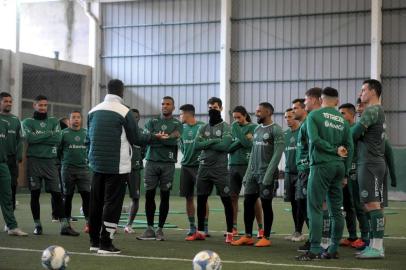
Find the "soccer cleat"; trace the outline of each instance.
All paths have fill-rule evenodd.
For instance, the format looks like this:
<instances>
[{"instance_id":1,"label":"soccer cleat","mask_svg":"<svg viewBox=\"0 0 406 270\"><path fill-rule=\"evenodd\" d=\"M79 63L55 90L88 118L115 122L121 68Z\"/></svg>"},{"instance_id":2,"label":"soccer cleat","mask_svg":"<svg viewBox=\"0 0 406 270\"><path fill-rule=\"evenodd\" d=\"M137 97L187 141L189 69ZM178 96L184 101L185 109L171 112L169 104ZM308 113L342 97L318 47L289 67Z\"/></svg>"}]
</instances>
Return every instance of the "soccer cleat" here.
<instances>
[{"instance_id":1,"label":"soccer cleat","mask_svg":"<svg viewBox=\"0 0 406 270\"><path fill-rule=\"evenodd\" d=\"M135 233L135 230L133 230L132 226L128 225L126 225L124 229L124 232L128 234L132 234Z\"/></svg>"},{"instance_id":2,"label":"soccer cleat","mask_svg":"<svg viewBox=\"0 0 406 270\"><path fill-rule=\"evenodd\" d=\"M71 222L77 222L78 220L78 219L74 217L70 217L69 220Z\"/></svg>"},{"instance_id":3,"label":"soccer cleat","mask_svg":"<svg viewBox=\"0 0 406 270\"><path fill-rule=\"evenodd\" d=\"M243 236L241 237L237 240L231 242L231 245L234 246L242 246L246 245L249 246L254 245L254 240L251 238L253 237Z\"/></svg>"},{"instance_id":4,"label":"soccer cleat","mask_svg":"<svg viewBox=\"0 0 406 270\"><path fill-rule=\"evenodd\" d=\"M293 233L290 235L285 236L284 239L287 240L292 240L293 236L294 238L295 233L296 232Z\"/></svg>"},{"instance_id":5,"label":"soccer cleat","mask_svg":"<svg viewBox=\"0 0 406 270\"><path fill-rule=\"evenodd\" d=\"M330 253L326 251L327 252L323 252L321 255L321 258L324 259L339 259L338 252Z\"/></svg>"},{"instance_id":6,"label":"soccer cleat","mask_svg":"<svg viewBox=\"0 0 406 270\"><path fill-rule=\"evenodd\" d=\"M238 236L239 234L238 230L236 229L238 228L233 228L232 231L233 236Z\"/></svg>"},{"instance_id":7,"label":"soccer cleat","mask_svg":"<svg viewBox=\"0 0 406 270\"><path fill-rule=\"evenodd\" d=\"M310 242L309 240L305 242L304 245L303 245L299 247L298 247L297 251L302 252L308 252L310 249Z\"/></svg>"},{"instance_id":8,"label":"soccer cleat","mask_svg":"<svg viewBox=\"0 0 406 270\"><path fill-rule=\"evenodd\" d=\"M186 237L185 240L188 241L203 240L205 240L205 234L198 232L196 232L192 234L191 235Z\"/></svg>"},{"instance_id":9,"label":"soccer cleat","mask_svg":"<svg viewBox=\"0 0 406 270\"><path fill-rule=\"evenodd\" d=\"M257 234L257 238L259 239L263 238L264 234L264 229L259 229Z\"/></svg>"},{"instance_id":10,"label":"soccer cleat","mask_svg":"<svg viewBox=\"0 0 406 270\"><path fill-rule=\"evenodd\" d=\"M341 239L339 245L342 246L348 247L352 245L352 244L355 240L348 238L344 238L346 239Z\"/></svg>"},{"instance_id":11,"label":"soccer cleat","mask_svg":"<svg viewBox=\"0 0 406 270\"><path fill-rule=\"evenodd\" d=\"M54 216L53 215L51 219L52 223L54 223L59 222L59 218L58 218Z\"/></svg>"},{"instance_id":12,"label":"soccer cleat","mask_svg":"<svg viewBox=\"0 0 406 270\"><path fill-rule=\"evenodd\" d=\"M320 260L321 258L320 254L316 254L309 252L307 252L301 255L297 256L296 255L296 260L299 261L305 261Z\"/></svg>"},{"instance_id":13,"label":"soccer cleat","mask_svg":"<svg viewBox=\"0 0 406 270\"><path fill-rule=\"evenodd\" d=\"M35 235L42 235L43 231L42 226L36 226L33 233Z\"/></svg>"},{"instance_id":14,"label":"soccer cleat","mask_svg":"<svg viewBox=\"0 0 406 270\"><path fill-rule=\"evenodd\" d=\"M99 246L90 246L89 251L94 252L96 252L100 249Z\"/></svg>"},{"instance_id":15,"label":"soccer cleat","mask_svg":"<svg viewBox=\"0 0 406 270\"><path fill-rule=\"evenodd\" d=\"M291 241L296 242L300 242L305 240L306 238L304 234L303 236L303 234L299 232L295 232L291 239Z\"/></svg>"},{"instance_id":16,"label":"soccer cleat","mask_svg":"<svg viewBox=\"0 0 406 270\"><path fill-rule=\"evenodd\" d=\"M74 236L76 237L80 235L80 233L75 231L71 226L67 226L67 227L62 228L60 232L61 235L68 236Z\"/></svg>"},{"instance_id":17,"label":"soccer cleat","mask_svg":"<svg viewBox=\"0 0 406 270\"><path fill-rule=\"evenodd\" d=\"M156 237L156 240L159 241L164 241L165 239L164 235L163 230L162 228L158 228L155 233Z\"/></svg>"},{"instance_id":18,"label":"soccer cleat","mask_svg":"<svg viewBox=\"0 0 406 270\"><path fill-rule=\"evenodd\" d=\"M225 243L229 243L228 244L232 243L233 239L233 233L231 233L227 232L226 235L225 239Z\"/></svg>"},{"instance_id":19,"label":"soccer cleat","mask_svg":"<svg viewBox=\"0 0 406 270\"><path fill-rule=\"evenodd\" d=\"M28 233L23 232L21 229L17 228L13 229L9 229L8 231L8 235L17 236L28 236Z\"/></svg>"},{"instance_id":20,"label":"soccer cleat","mask_svg":"<svg viewBox=\"0 0 406 270\"><path fill-rule=\"evenodd\" d=\"M113 246L115 245L112 245L108 247L100 247L98 251L96 252L99 254L106 255L113 254L117 254L121 253L121 250L115 247Z\"/></svg>"},{"instance_id":21,"label":"soccer cleat","mask_svg":"<svg viewBox=\"0 0 406 270\"><path fill-rule=\"evenodd\" d=\"M365 247L366 245L366 243L361 239L357 239L357 240L351 243L351 247L359 249L357 248L360 248Z\"/></svg>"},{"instance_id":22,"label":"soccer cleat","mask_svg":"<svg viewBox=\"0 0 406 270\"><path fill-rule=\"evenodd\" d=\"M4 225L4 232L8 232L9 229L7 225Z\"/></svg>"},{"instance_id":23,"label":"soccer cleat","mask_svg":"<svg viewBox=\"0 0 406 270\"><path fill-rule=\"evenodd\" d=\"M89 233L90 227L89 229L89 224L86 224L84 227L83 232L85 233Z\"/></svg>"},{"instance_id":24,"label":"soccer cleat","mask_svg":"<svg viewBox=\"0 0 406 270\"><path fill-rule=\"evenodd\" d=\"M384 253L384 249L377 249L369 247L367 247L361 253L356 256L357 259L382 259L385 257Z\"/></svg>"},{"instance_id":25,"label":"soccer cleat","mask_svg":"<svg viewBox=\"0 0 406 270\"><path fill-rule=\"evenodd\" d=\"M156 235L154 230L150 227L148 227L141 236L137 236L136 239L141 240L154 240L156 239Z\"/></svg>"},{"instance_id":26,"label":"soccer cleat","mask_svg":"<svg viewBox=\"0 0 406 270\"><path fill-rule=\"evenodd\" d=\"M265 237L262 238L256 242L255 246L258 247L267 247L271 246L271 240L270 240Z\"/></svg>"}]
</instances>

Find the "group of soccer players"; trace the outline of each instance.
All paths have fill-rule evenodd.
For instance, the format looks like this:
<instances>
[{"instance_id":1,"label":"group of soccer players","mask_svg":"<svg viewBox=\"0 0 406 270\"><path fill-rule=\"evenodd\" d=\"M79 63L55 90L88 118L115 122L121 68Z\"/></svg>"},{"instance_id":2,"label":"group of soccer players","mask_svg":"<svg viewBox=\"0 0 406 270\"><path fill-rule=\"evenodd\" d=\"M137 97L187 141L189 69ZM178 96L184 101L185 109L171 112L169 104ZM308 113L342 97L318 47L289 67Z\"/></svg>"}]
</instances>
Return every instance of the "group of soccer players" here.
<instances>
[{"instance_id":1,"label":"group of soccer players","mask_svg":"<svg viewBox=\"0 0 406 270\"><path fill-rule=\"evenodd\" d=\"M82 127L82 115L78 110L69 114L69 126L61 131L59 121L47 113L48 98L41 95L35 98L33 116L21 122L11 114L12 97L7 93L0 93L0 193L0 200L7 230L10 235L28 235L17 227L14 215L17 166L22 159L22 140L26 141L27 175L31 196L31 209L34 221L34 235L42 235L39 198L44 180L46 192L51 193L54 211L61 224L61 235L79 236L70 225L73 195L76 187L81 196L83 212L87 222L84 231L90 232L91 250L104 254L121 252L111 242L117 227L119 213L111 213L122 207L123 191L111 189L116 199L111 202L105 197L104 202L97 197L109 193L104 174L110 171L103 169L103 156L100 152L100 134L106 134L98 121L114 121L102 113L109 110L123 115L119 122L129 121L117 130L123 134L118 142L120 161L112 170L124 180L132 200L125 232L134 234L133 223L139 207L141 171L144 167L145 207L148 228L136 239L143 240L166 240L163 230L169 210L170 192L173 185L178 148L182 153L180 180L180 196L185 197L189 231L185 239L189 241L202 240L210 236L208 228L209 198L215 186L223 204L227 228L224 241L234 246L251 245L262 247L271 246L270 234L273 222L272 200L278 187L279 165L282 155L285 154L284 200L291 203L294 232L285 238L297 242L306 240L302 232L305 222L309 228L309 239L297 250L305 252L295 258L301 261L338 258L338 245L359 247L358 259L384 258L383 238L385 221L383 214L386 178L389 171L392 181L392 186L396 186L392 152L385 135L385 116L380 101L382 87L379 81L370 79L363 83L357 107L349 103L339 105L339 95L336 89L329 87L322 89L315 87L306 91L304 99L295 99L284 114L288 128L285 132L273 119L274 107L268 102L261 102L256 109L257 124L253 123L249 114L243 106L237 106L232 110L233 121L230 125L221 118L222 100L213 96L207 102L209 120L206 124L196 119L195 108L191 103L179 106L180 120L174 118L175 102L169 95L162 98L161 115L147 120L144 129L138 127L140 111L123 107L123 83L118 80L111 80L105 102L91 110L88 122L90 133ZM244 194L243 213L245 234L237 239L238 200L242 189ZM158 187L160 194L159 218L156 230L154 222L156 208L155 197ZM349 237L342 240L344 224L342 206L344 208ZM257 220L258 232L254 242L253 219ZM356 218L359 223L361 238L357 239ZM129 170L123 171L122 164L131 164ZM108 149L109 142L102 141L104 149ZM130 141L131 149L123 149ZM196 192L197 208L193 201ZM130 151L125 156L121 151ZM360 118L355 121L357 112Z\"/></svg>"}]
</instances>

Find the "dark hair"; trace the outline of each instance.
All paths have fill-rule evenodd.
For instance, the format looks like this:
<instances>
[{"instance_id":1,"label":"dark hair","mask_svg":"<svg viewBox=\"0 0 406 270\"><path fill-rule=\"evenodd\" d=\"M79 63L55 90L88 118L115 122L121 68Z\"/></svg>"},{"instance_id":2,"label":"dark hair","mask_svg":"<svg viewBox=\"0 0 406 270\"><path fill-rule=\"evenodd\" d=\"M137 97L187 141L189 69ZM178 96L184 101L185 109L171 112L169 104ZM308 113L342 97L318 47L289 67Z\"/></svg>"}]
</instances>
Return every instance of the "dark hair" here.
<instances>
[{"instance_id":1,"label":"dark hair","mask_svg":"<svg viewBox=\"0 0 406 270\"><path fill-rule=\"evenodd\" d=\"M124 85L122 81L117 79L113 79L108 82L107 90L108 88L108 94L112 94L117 95L121 97L123 96L124 89Z\"/></svg>"},{"instance_id":2,"label":"dark hair","mask_svg":"<svg viewBox=\"0 0 406 270\"><path fill-rule=\"evenodd\" d=\"M356 111L356 110L355 106L353 104L349 103L343 103L345 104L341 104L339 107L339 111L341 109L346 109L350 110L354 115Z\"/></svg>"},{"instance_id":3,"label":"dark hair","mask_svg":"<svg viewBox=\"0 0 406 270\"><path fill-rule=\"evenodd\" d=\"M138 109L134 108L130 109L132 111L130 112L134 112L140 114Z\"/></svg>"},{"instance_id":4,"label":"dark hair","mask_svg":"<svg viewBox=\"0 0 406 270\"><path fill-rule=\"evenodd\" d=\"M1 92L0 95L0 100L1 100L6 97L11 97L11 95L9 93L5 92Z\"/></svg>"},{"instance_id":5,"label":"dark hair","mask_svg":"<svg viewBox=\"0 0 406 270\"><path fill-rule=\"evenodd\" d=\"M381 97L382 91L382 87L381 83L377 80L373 79L368 79L363 82L363 84L368 84L368 88L375 91L379 99L380 95Z\"/></svg>"},{"instance_id":6,"label":"dark hair","mask_svg":"<svg viewBox=\"0 0 406 270\"><path fill-rule=\"evenodd\" d=\"M274 112L274 107L268 102L263 102L258 105L261 106L269 110L270 110L271 114L275 113Z\"/></svg>"},{"instance_id":7,"label":"dark hair","mask_svg":"<svg viewBox=\"0 0 406 270\"><path fill-rule=\"evenodd\" d=\"M300 103L300 107L305 108L305 104L303 103L305 103L305 99L299 98L295 99L291 102L293 103L291 104Z\"/></svg>"},{"instance_id":8,"label":"dark hair","mask_svg":"<svg viewBox=\"0 0 406 270\"><path fill-rule=\"evenodd\" d=\"M59 123L61 128L61 130L69 127L68 126L68 125L65 124L64 120L70 120L66 117L63 117L59 119Z\"/></svg>"},{"instance_id":9,"label":"dark hair","mask_svg":"<svg viewBox=\"0 0 406 270\"><path fill-rule=\"evenodd\" d=\"M240 105L238 106L236 106L232 112L235 113L233 112L241 113L246 119L246 121L251 122L251 118L245 107L244 107Z\"/></svg>"},{"instance_id":10,"label":"dark hair","mask_svg":"<svg viewBox=\"0 0 406 270\"><path fill-rule=\"evenodd\" d=\"M34 100L36 102L38 102L42 100L48 100L46 96L44 95L39 95L35 97Z\"/></svg>"},{"instance_id":11,"label":"dark hair","mask_svg":"<svg viewBox=\"0 0 406 270\"><path fill-rule=\"evenodd\" d=\"M216 97L212 97L207 101L207 105L212 105L216 103L221 107L222 107L222 100L220 98Z\"/></svg>"},{"instance_id":12,"label":"dark hair","mask_svg":"<svg viewBox=\"0 0 406 270\"><path fill-rule=\"evenodd\" d=\"M318 87L314 87L309 89L305 92L306 97L307 96L310 97L319 98L321 97L322 89Z\"/></svg>"},{"instance_id":13,"label":"dark hair","mask_svg":"<svg viewBox=\"0 0 406 270\"><path fill-rule=\"evenodd\" d=\"M173 98L174 97L169 96L165 96L161 99L163 100L167 99L165 100L171 100L173 105L175 104L175 102Z\"/></svg>"},{"instance_id":14,"label":"dark hair","mask_svg":"<svg viewBox=\"0 0 406 270\"><path fill-rule=\"evenodd\" d=\"M284 113L293 111L293 109L292 108L288 108L284 111L286 112Z\"/></svg>"},{"instance_id":15,"label":"dark hair","mask_svg":"<svg viewBox=\"0 0 406 270\"><path fill-rule=\"evenodd\" d=\"M81 111L78 110L74 110L70 112L69 116L70 116L74 113L79 113L82 117L82 115ZM67 117L64 117L59 120L62 120L66 118Z\"/></svg>"},{"instance_id":16,"label":"dark hair","mask_svg":"<svg viewBox=\"0 0 406 270\"><path fill-rule=\"evenodd\" d=\"M195 107L191 104L185 104L181 106L180 106L179 110L182 110L180 111L191 113L194 117L195 113Z\"/></svg>"},{"instance_id":17,"label":"dark hair","mask_svg":"<svg viewBox=\"0 0 406 270\"><path fill-rule=\"evenodd\" d=\"M330 87L325 87L322 91L322 95L335 98L338 98L339 94L338 95L338 90L334 88Z\"/></svg>"},{"instance_id":18,"label":"dark hair","mask_svg":"<svg viewBox=\"0 0 406 270\"><path fill-rule=\"evenodd\" d=\"M359 96L356 101L357 106L358 105L362 103L361 99Z\"/></svg>"}]
</instances>

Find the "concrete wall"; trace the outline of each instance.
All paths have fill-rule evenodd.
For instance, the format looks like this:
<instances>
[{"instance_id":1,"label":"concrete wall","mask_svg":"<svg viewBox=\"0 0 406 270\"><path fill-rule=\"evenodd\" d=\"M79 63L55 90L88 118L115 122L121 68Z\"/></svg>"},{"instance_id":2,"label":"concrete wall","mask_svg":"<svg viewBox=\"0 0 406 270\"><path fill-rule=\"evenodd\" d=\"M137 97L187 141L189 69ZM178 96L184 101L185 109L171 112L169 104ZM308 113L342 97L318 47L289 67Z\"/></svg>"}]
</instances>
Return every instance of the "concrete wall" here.
<instances>
[{"instance_id":1,"label":"concrete wall","mask_svg":"<svg viewBox=\"0 0 406 270\"><path fill-rule=\"evenodd\" d=\"M59 51L59 59L88 65L88 46L89 20L81 6L75 1L63 0L65 1L58 1L26 3L21 3L21 21L20 26L21 32L20 51L53 58L54 56L54 51Z\"/></svg>"}]
</instances>

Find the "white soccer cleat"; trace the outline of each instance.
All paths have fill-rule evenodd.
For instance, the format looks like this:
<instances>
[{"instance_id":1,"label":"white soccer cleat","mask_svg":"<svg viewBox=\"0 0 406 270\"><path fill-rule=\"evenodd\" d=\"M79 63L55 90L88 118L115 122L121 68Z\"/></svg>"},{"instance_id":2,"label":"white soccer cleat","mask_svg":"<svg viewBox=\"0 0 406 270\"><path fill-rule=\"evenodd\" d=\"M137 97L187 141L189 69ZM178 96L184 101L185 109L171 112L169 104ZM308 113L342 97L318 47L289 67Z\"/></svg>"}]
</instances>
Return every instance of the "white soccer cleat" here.
<instances>
[{"instance_id":1,"label":"white soccer cleat","mask_svg":"<svg viewBox=\"0 0 406 270\"><path fill-rule=\"evenodd\" d=\"M28 233L23 232L21 229L17 228L13 229L9 229L8 231L8 235L17 236L28 236Z\"/></svg>"}]
</instances>

